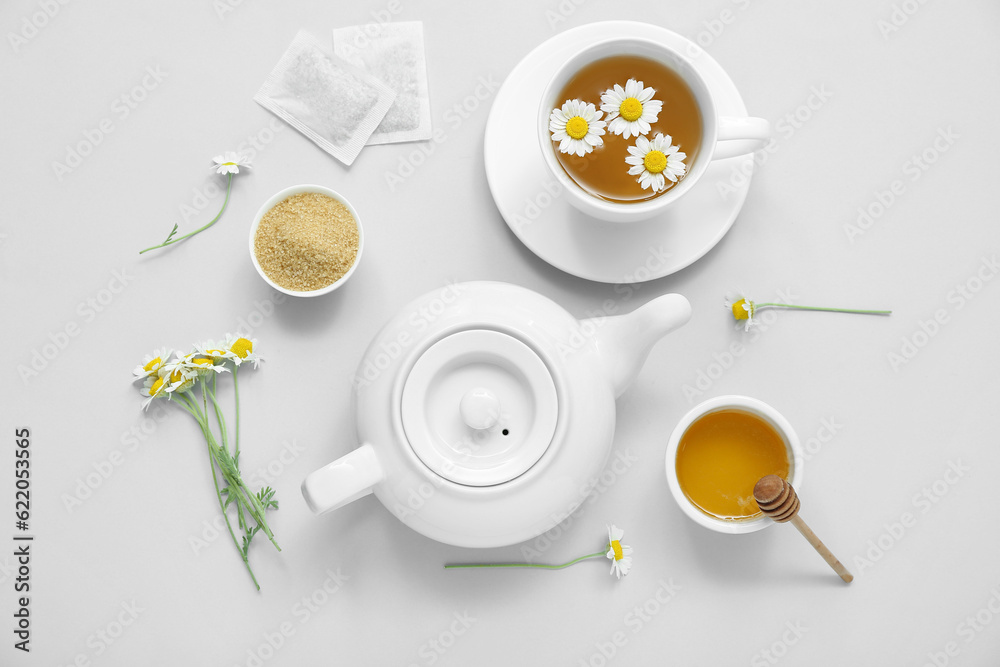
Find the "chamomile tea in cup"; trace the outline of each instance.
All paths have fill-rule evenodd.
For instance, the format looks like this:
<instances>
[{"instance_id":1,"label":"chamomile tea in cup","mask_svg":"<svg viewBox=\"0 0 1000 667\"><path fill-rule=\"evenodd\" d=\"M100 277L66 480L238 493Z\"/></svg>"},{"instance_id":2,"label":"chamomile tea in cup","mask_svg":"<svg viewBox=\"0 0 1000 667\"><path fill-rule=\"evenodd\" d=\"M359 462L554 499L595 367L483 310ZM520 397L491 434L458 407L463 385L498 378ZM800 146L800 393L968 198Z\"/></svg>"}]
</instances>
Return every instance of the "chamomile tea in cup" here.
<instances>
[{"instance_id":1,"label":"chamomile tea in cup","mask_svg":"<svg viewBox=\"0 0 1000 667\"><path fill-rule=\"evenodd\" d=\"M683 54L656 41L638 38L614 38L590 44L570 56L555 73L544 90L538 112L538 134L545 163L555 179L563 186L573 207L591 216L613 222L629 222L647 219L659 213L690 190L708 168L712 160L744 154L760 148L770 136L770 124L762 118L719 117L711 91L692 61Z\"/></svg>"},{"instance_id":2,"label":"chamomile tea in cup","mask_svg":"<svg viewBox=\"0 0 1000 667\"><path fill-rule=\"evenodd\" d=\"M699 404L682 418L670 437L666 458L666 474L672 495L684 513L699 524L719 532L735 534L753 532L774 523L760 511L753 496L754 486L761 477L774 474L790 482L798 490L802 480L803 457L801 446L793 429L784 417L768 404L746 396L721 396Z\"/></svg>"}]
</instances>

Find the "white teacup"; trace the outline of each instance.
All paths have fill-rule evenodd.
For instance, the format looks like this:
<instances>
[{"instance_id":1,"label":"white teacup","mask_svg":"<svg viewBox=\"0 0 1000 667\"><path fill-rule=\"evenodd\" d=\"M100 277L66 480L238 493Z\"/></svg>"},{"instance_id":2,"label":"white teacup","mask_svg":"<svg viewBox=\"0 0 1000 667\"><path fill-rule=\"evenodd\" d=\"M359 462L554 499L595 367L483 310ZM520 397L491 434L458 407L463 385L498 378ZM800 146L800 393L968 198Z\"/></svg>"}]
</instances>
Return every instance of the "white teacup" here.
<instances>
[{"instance_id":1,"label":"white teacup","mask_svg":"<svg viewBox=\"0 0 1000 667\"><path fill-rule=\"evenodd\" d=\"M736 395L726 395L707 400L691 409L680 421L671 434L666 453L666 475L671 494L683 512L698 524L721 533L740 534L758 531L774 523L772 519L765 516L743 520L726 520L710 516L697 507L686 495L680 485L677 474L676 461L680 440L693 423L707 414L725 410L737 410L749 413L763 420L775 429L785 443L789 464L789 481L798 493L801 487L804 460L803 451L795 431L787 420L774 408L758 399Z\"/></svg>"},{"instance_id":2,"label":"white teacup","mask_svg":"<svg viewBox=\"0 0 1000 667\"><path fill-rule=\"evenodd\" d=\"M691 60L680 52L653 40L631 37L606 39L586 46L567 59L550 80L540 100L537 127L543 156L548 169L565 190L571 204L585 214L610 222L633 222L650 218L662 212L694 186L713 160L746 154L763 147L771 135L770 123L764 119L752 117L719 117L711 91ZM591 194L575 183L567 174L556 158L557 145L550 139L549 116L552 110L562 105L565 100L557 100L556 96L579 70L597 60L620 55L640 56L659 62L679 74L692 91L702 116L702 133L699 152L679 183L662 195L646 201L622 203L607 201ZM600 100L587 100L600 108Z\"/></svg>"}]
</instances>

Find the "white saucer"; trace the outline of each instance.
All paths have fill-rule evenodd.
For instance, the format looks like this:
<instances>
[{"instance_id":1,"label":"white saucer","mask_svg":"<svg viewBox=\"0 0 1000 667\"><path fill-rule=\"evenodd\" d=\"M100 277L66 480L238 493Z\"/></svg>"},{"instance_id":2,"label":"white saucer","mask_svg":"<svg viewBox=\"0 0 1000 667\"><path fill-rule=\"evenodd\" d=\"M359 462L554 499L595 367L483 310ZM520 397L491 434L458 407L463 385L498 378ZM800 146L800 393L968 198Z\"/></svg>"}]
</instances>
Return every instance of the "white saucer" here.
<instances>
[{"instance_id":1,"label":"white saucer","mask_svg":"<svg viewBox=\"0 0 1000 667\"><path fill-rule=\"evenodd\" d=\"M714 161L696 185L662 215L638 223L609 223L587 216L571 206L547 170L540 151L536 126L538 102L554 70L575 50L601 37L638 36L653 39L686 53L698 53L691 60L707 82L721 116L747 116L746 107L733 82L714 59L684 37L660 27L640 22L614 21L586 24L556 35L532 50L511 72L496 95L486 124L484 154L487 180L498 209L509 227L532 252L553 266L578 277L605 283L636 283L667 276L692 264L715 246L732 226L745 200L754 166L752 154Z\"/></svg>"}]
</instances>

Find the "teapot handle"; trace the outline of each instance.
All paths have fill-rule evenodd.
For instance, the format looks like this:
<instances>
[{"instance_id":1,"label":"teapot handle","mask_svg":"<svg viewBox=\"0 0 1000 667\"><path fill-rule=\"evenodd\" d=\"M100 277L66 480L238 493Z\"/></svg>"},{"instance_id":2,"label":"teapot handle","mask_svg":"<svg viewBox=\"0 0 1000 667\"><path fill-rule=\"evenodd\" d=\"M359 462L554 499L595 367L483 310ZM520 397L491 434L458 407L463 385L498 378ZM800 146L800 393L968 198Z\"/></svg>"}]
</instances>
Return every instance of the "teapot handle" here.
<instances>
[{"instance_id":1,"label":"teapot handle","mask_svg":"<svg viewBox=\"0 0 1000 667\"><path fill-rule=\"evenodd\" d=\"M302 483L301 490L307 504L314 514L322 514L339 508L372 492L374 486L384 479L385 474L372 445L365 443L355 450L335 461L309 474Z\"/></svg>"}]
</instances>

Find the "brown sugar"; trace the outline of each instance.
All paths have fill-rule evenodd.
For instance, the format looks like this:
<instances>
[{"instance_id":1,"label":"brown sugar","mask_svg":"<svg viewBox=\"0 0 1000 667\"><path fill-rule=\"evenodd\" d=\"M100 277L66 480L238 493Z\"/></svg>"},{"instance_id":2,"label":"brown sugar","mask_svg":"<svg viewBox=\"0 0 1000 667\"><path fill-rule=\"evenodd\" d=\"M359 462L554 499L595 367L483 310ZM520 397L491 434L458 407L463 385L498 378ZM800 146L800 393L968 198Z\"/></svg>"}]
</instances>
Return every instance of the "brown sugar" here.
<instances>
[{"instance_id":1,"label":"brown sugar","mask_svg":"<svg viewBox=\"0 0 1000 667\"><path fill-rule=\"evenodd\" d=\"M324 194L307 192L291 196L275 205L261 218L254 240L254 253L262 270L277 285L294 291L314 291L334 283L350 270L357 257L359 246L359 231L357 222L347 207L341 202Z\"/></svg>"}]
</instances>

